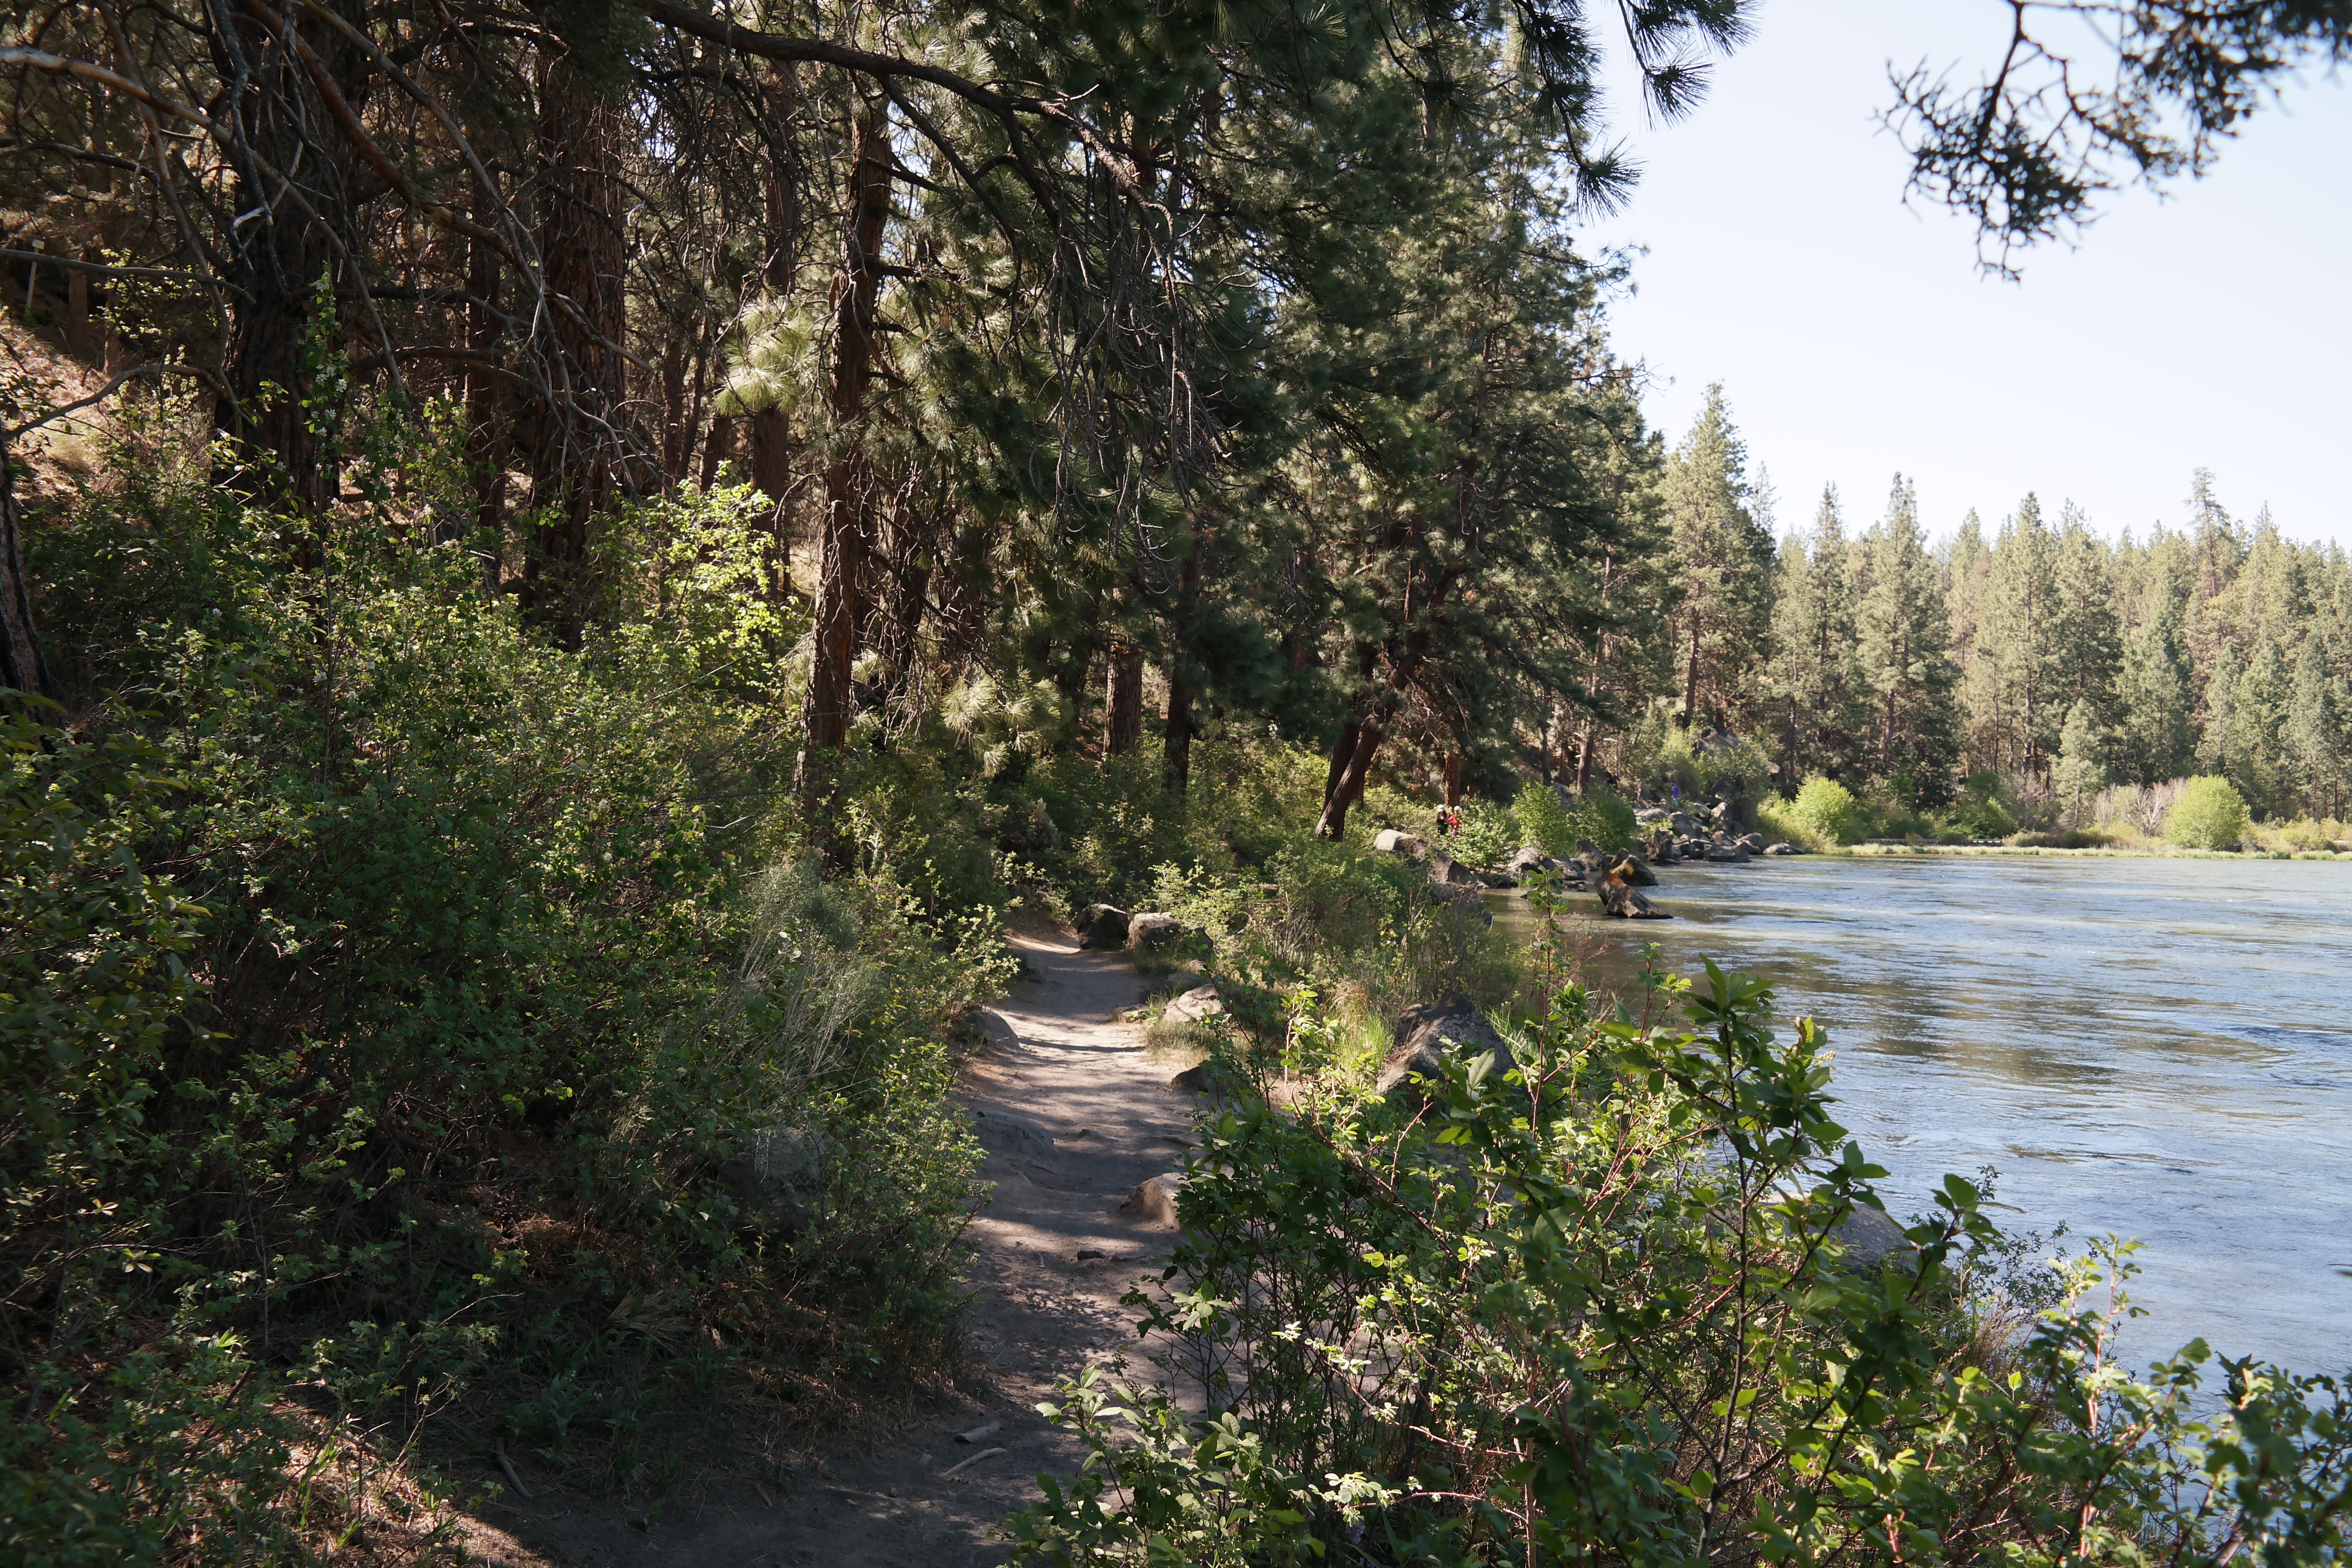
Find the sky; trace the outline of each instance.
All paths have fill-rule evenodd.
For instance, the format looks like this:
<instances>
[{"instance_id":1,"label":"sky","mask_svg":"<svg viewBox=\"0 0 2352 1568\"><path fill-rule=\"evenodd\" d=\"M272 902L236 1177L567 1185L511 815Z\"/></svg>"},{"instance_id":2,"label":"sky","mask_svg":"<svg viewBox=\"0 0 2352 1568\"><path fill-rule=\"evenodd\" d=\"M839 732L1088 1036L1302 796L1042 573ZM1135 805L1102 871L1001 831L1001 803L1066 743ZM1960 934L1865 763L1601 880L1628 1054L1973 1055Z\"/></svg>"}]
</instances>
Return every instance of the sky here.
<instances>
[{"instance_id":1,"label":"sky","mask_svg":"<svg viewBox=\"0 0 2352 1568\"><path fill-rule=\"evenodd\" d=\"M1890 100L1887 62L1958 64L1969 82L1997 56L2010 12L1998 0L1765 0L1753 41L1717 67L1709 96L1683 122L1649 126L1629 93L1616 95L1621 131L1645 172L1624 211L1582 227L1583 247L1638 246L1632 292L1610 309L1616 351L1650 369L1649 419L1678 439L1715 380L1777 495L1777 531L1810 525L1824 483L1836 484L1850 532L1880 517L1895 471L1914 477L1927 531L1947 536L1972 507L1992 531L2030 489L2051 518L2071 499L2103 533L2180 523L2193 469L2208 468L2229 510L2250 521L2265 503L2289 538L2352 544L2352 82L2318 79L2293 87L2224 149L2213 172L2160 199L2141 191L2111 194L2074 249L2050 244L2025 254L2021 284L1983 276L1968 220L1903 195L1908 162L1874 115Z\"/></svg>"}]
</instances>

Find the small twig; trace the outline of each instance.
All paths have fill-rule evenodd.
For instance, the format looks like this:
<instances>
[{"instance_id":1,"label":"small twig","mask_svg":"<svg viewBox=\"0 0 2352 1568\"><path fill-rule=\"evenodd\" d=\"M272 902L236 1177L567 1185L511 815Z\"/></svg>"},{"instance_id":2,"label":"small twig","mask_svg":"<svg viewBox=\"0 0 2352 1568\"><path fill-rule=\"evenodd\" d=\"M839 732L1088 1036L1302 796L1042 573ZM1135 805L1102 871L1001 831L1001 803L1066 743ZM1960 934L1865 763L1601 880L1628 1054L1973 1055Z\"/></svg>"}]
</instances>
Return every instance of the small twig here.
<instances>
[{"instance_id":1,"label":"small twig","mask_svg":"<svg viewBox=\"0 0 2352 1568\"><path fill-rule=\"evenodd\" d=\"M191 376L218 389L220 384L216 377L200 367L163 363L152 363L126 369L111 377L98 392L48 412L23 425L0 431L0 441L11 442L40 426L100 402L126 382L137 376L167 373Z\"/></svg>"},{"instance_id":2,"label":"small twig","mask_svg":"<svg viewBox=\"0 0 2352 1568\"><path fill-rule=\"evenodd\" d=\"M938 1473L940 1479L950 1478L961 1471L984 1460L1009 1452L1004 1447L991 1447L971 1457Z\"/></svg>"},{"instance_id":3,"label":"small twig","mask_svg":"<svg viewBox=\"0 0 2352 1568\"><path fill-rule=\"evenodd\" d=\"M494 1439L494 1455L499 1465L510 1485L524 1500L530 1500L534 1495L523 1485L504 1449L502 1439Z\"/></svg>"}]
</instances>

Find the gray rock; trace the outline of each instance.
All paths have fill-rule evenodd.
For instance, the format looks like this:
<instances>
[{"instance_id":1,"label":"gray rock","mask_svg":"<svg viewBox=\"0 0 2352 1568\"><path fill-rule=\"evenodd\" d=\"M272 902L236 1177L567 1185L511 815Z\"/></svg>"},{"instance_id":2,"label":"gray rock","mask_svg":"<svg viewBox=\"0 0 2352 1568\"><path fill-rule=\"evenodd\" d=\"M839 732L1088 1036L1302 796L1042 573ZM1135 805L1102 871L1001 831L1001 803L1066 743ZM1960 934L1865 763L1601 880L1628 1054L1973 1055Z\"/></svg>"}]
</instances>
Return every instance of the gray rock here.
<instances>
[{"instance_id":1,"label":"gray rock","mask_svg":"<svg viewBox=\"0 0 2352 1568\"><path fill-rule=\"evenodd\" d=\"M1432 881L1441 886L1459 888L1475 888L1481 886L1475 872L1445 854L1433 854L1428 860L1427 867Z\"/></svg>"},{"instance_id":2,"label":"gray rock","mask_svg":"<svg viewBox=\"0 0 2352 1568\"><path fill-rule=\"evenodd\" d=\"M1147 1223L1173 1226L1179 1223L1179 1206L1183 1183L1182 1174L1171 1172L1153 1176L1139 1184L1120 1205L1121 1212L1137 1215Z\"/></svg>"},{"instance_id":3,"label":"gray rock","mask_svg":"<svg viewBox=\"0 0 2352 1568\"><path fill-rule=\"evenodd\" d=\"M1767 845L1761 835L1752 832L1742 836L1735 840L1738 846L1747 850L1751 854L1761 854L1766 850Z\"/></svg>"},{"instance_id":4,"label":"gray rock","mask_svg":"<svg viewBox=\"0 0 2352 1568\"><path fill-rule=\"evenodd\" d=\"M1493 911L1486 904L1483 897L1483 887L1473 879L1467 885L1449 883L1433 883L1431 890L1436 900L1491 928L1493 921Z\"/></svg>"},{"instance_id":5,"label":"gray rock","mask_svg":"<svg viewBox=\"0 0 2352 1568\"><path fill-rule=\"evenodd\" d=\"M1409 1008L1396 1021L1395 1041L1375 1080L1376 1090L1385 1095L1405 1084L1415 1075L1433 1079L1443 1079L1448 1056L1472 1058L1486 1050L1496 1053L1495 1073L1510 1071L1517 1062L1508 1046L1486 1020L1466 994L1459 992L1444 1002Z\"/></svg>"},{"instance_id":6,"label":"gray rock","mask_svg":"<svg viewBox=\"0 0 2352 1568\"><path fill-rule=\"evenodd\" d=\"M1595 889L1604 915L1614 918L1649 920L1672 919L1672 915L1651 903L1640 891L1617 878L1610 877L1599 882Z\"/></svg>"},{"instance_id":7,"label":"gray rock","mask_svg":"<svg viewBox=\"0 0 2352 1568\"><path fill-rule=\"evenodd\" d=\"M1626 855L1616 858L1612 868L1625 882L1633 887L1651 887L1658 885L1657 879L1646 863L1639 856Z\"/></svg>"},{"instance_id":8,"label":"gray rock","mask_svg":"<svg viewBox=\"0 0 2352 1568\"><path fill-rule=\"evenodd\" d=\"M1039 1121L1017 1112L992 1106L976 1105L971 1107L974 1136L986 1151L1009 1159L1053 1161L1056 1150L1052 1133Z\"/></svg>"},{"instance_id":9,"label":"gray rock","mask_svg":"<svg viewBox=\"0 0 2352 1568\"><path fill-rule=\"evenodd\" d=\"M782 1124L752 1134L717 1170L717 1181L735 1202L742 1227L758 1233L792 1235L806 1228L818 1215L828 1182L828 1148L820 1134Z\"/></svg>"},{"instance_id":10,"label":"gray rock","mask_svg":"<svg viewBox=\"0 0 2352 1568\"><path fill-rule=\"evenodd\" d=\"M1204 984L1176 997L1168 1004L1161 1016L1163 1021L1173 1024L1191 1024L1225 1013L1224 1002L1216 985Z\"/></svg>"},{"instance_id":11,"label":"gray rock","mask_svg":"<svg viewBox=\"0 0 2352 1568\"><path fill-rule=\"evenodd\" d=\"M1172 915L1160 912L1144 912L1133 915L1128 921L1128 946L1134 950L1149 950L1172 945L1181 935L1183 929L1181 921Z\"/></svg>"},{"instance_id":12,"label":"gray rock","mask_svg":"<svg viewBox=\"0 0 2352 1568\"><path fill-rule=\"evenodd\" d=\"M1129 939L1129 917L1127 911L1104 904L1094 904L1086 908L1076 919L1076 927L1081 951L1116 951L1125 947Z\"/></svg>"},{"instance_id":13,"label":"gray rock","mask_svg":"<svg viewBox=\"0 0 2352 1568\"><path fill-rule=\"evenodd\" d=\"M1541 869L1561 869L1560 863L1548 855L1539 847L1529 845L1521 847L1505 864L1505 869L1514 877L1524 879L1532 872Z\"/></svg>"},{"instance_id":14,"label":"gray rock","mask_svg":"<svg viewBox=\"0 0 2352 1568\"><path fill-rule=\"evenodd\" d=\"M1481 886L1490 889L1506 890L1517 888L1519 884L1517 878L1506 872L1483 869L1473 873Z\"/></svg>"},{"instance_id":15,"label":"gray rock","mask_svg":"<svg viewBox=\"0 0 2352 1568\"><path fill-rule=\"evenodd\" d=\"M1167 1082L1171 1090L1203 1095L1220 1096L1239 1093L1239 1087L1212 1061L1206 1060L1174 1074Z\"/></svg>"},{"instance_id":16,"label":"gray rock","mask_svg":"<svg viewBox=\"0 0 2352 1568\"><path fill-rule=\"evenodd\" d=\"M1398 829L1381 829L1375 837L1373 846L1377 851L1419 859L1427 854L1427 843L1419 837Z\"/></svg>"},{"instance_id":17,"label":"gray rock","mask_svg":"<svg viewBox=\"0 0 2352 1568\"><path fill-rule=\"evenodd\" d=\"M1802 849L1785 842L1769 844L1763 849L1763 854L1769 857L1781 857L1800 855L1806 852Z\"/></svg>"},{"instance_id":18,"label":"gray rock","mask_svg":"<svg viewBox=\"0 0 2352 1568\"><path fill-rule=\"evenodd\" d=\"M1641 808L1635 812L1636 822L1644 825L1655 824L1666 821L1670 814L1663 808L1652 806Z\"/></svg>"},{"instance_id":19,"label":"gray rock","mask_svg":"<svg viewBox=\"0 0 2352 1568\"><path fill-rule=\"evenodd\" d=\"M1870 1271L1891 1259L1906 1257L1916 1249L1895 1220L1881 1210L1858 1205L1832 1233L1832 1238L1846 1249L1845 1265L1851 1270Z\"/></svg>"}]
</instances>

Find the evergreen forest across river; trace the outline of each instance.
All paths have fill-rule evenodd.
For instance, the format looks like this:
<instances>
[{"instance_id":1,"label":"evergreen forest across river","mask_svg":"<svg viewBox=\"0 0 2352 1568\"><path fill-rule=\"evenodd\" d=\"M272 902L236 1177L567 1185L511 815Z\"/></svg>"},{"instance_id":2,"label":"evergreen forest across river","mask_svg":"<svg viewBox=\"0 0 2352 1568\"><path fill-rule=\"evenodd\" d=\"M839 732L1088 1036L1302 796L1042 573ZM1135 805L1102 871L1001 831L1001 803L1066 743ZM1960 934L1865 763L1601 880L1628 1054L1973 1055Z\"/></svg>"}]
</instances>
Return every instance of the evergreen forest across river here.
<instances>
[{"instance_id":1,"label":"evergreen forest across river","mask_svg":"<svg viewBox=\"0 0 2352 1568\"><path fill-rule=\"evenodd\" d=\"M973 1328L989 1205L1017 1187L1127 1238L1054 1262L1142 1269L1118 1309L1125 1363L1071 1355L1044 1411L1069 1463L1020 1485L982 1559L1058 1564L2283 1568L2343 1562L2352 1511L2352 1390L2341 1382L2344 927L2352 800L2352 561L2182 457L2180 516L2136 531L2044 491L1955 516L1896 472L1882 496L1775 496L1721 386L1685 431L1651 427L1639 345L1611 335L1639 259L1582 243L1591 216L1639 199L1638 127L1701 113L1708 72L1770 21L1752 0L845 5L827 0L102 0L0 11L0 1568L480 1562L499 1509L592 1513L652 1562L688 1506L835 1496L833 1462L1009 1386ZM1996 278L2088 225L2114 193L2207 174L2281 86L2352 57L2342 0L2089 0L2000 10L2004 53L1892 76L1886 112L1921 199L1960 213ZM1173 1131L1123 1120L1124 1157L1171 1166L1124 1194L1072 1187L1102 1127L985 1115L975 1085L1013 1083L1013 1012L1060 1035L1056 1084L1170 1051ZM1050 973L1133 1012L1059 1016Z\"/></svg>"}]
</instances>

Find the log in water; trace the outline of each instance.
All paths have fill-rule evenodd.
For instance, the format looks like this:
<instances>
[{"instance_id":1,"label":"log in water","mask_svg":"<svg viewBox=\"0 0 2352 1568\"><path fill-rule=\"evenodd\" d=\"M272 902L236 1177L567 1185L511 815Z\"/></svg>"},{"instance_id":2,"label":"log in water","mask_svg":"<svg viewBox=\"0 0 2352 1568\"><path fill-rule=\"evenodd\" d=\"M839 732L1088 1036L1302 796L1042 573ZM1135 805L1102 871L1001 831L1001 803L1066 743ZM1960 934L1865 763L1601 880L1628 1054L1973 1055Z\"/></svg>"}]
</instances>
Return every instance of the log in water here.
<instances>
[{"instance_id":1,"label":"log in water","mask_svg":"<svg viewBox=\"0 0 2352 1568\"><path fill-rule=\"evenodd\" d=\"M1701 956L1774 980L1783 1019L1809 1012L1829 1026L1841 1120L1892 1177L1882 1187L1897 1215L1924 1210L1942 1173L1997 1166L2007 1228L2047 1231L2064 1220L2078 1237L2113 1232L2145 1242L2134 1299L2152 1313L2127 1331L2126 1355L2143 1362L2201 1333L2221 1354L2252 1354L2307 1371L2343 1371L2352 1357L2352 864L2316 862L2106 858L1814 858L1664 869L1655 900L1682 919L1636 927L1594 920L1589 930L1610 942L1594 980L1622 979L1639 941L1660 942L1670 966L1697 972ZM1528 919L1514 895L1497 903L1506 921Z\"/></svg>"}]
</instances>

